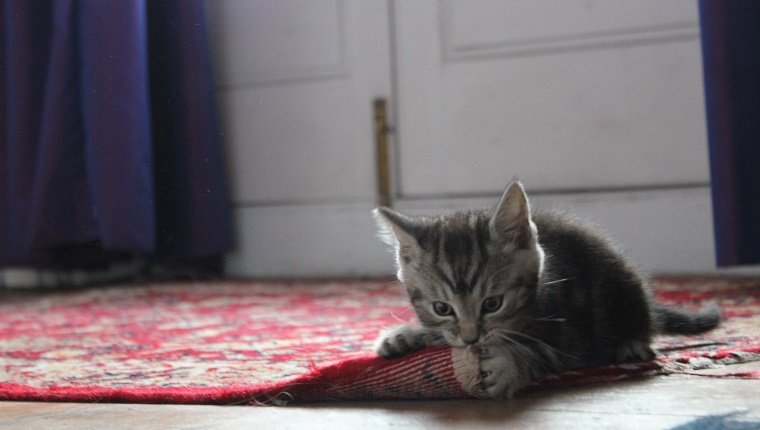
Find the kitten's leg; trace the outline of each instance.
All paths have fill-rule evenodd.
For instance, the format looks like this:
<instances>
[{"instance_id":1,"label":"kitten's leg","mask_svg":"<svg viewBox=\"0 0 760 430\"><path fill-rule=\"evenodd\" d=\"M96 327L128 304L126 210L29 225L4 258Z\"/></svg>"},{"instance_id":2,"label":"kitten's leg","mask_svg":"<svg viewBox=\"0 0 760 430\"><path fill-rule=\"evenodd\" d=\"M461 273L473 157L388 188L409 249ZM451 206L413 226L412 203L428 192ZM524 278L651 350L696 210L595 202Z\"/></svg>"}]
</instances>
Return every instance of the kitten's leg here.
<instances>
[{"instance_id":1,"label":"kitten's leg","mask_svg":"<svg viewBox=\"0 0 760 430\"><path fill-rule=\"evenodd\" d=\"M380 355L384 357L399 357L434 344L435 337L431 330L421 327L413 327L402 325L383 331L376 341L374 349Z\"/></svg>"}]
</instances>

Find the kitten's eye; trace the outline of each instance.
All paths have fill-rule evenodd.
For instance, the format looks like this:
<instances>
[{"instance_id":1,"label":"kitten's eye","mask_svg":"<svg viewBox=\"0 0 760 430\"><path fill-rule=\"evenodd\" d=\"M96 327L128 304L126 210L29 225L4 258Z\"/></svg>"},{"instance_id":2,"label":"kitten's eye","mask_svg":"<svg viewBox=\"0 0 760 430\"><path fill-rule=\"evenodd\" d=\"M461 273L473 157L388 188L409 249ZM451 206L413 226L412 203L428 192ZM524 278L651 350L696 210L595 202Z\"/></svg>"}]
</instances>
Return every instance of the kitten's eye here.
<instances>
[{"instance_id":1,"label":"kitten's eye","mask_svg":"<svg viewBox=\"0 0 760 430\"><path fill-rule=\"evenodd\" d=\"M482 304L482 309L483 313L492 313L497 311L501 308L503 300L502 296L493 296L484 300Z\"/></svg>"},{"instance_id":2,"label":"kitten's eye","mask_svg":"<svg viewBox=\"0 0 760 430\"><path fill-rule=\"evenodd\" d=\"M440 316L449 316L454 315L454 311L452 307L448 304L443 302L434 302L433 304L433 308L436 313Z\"/></svg>"}]
</instances>

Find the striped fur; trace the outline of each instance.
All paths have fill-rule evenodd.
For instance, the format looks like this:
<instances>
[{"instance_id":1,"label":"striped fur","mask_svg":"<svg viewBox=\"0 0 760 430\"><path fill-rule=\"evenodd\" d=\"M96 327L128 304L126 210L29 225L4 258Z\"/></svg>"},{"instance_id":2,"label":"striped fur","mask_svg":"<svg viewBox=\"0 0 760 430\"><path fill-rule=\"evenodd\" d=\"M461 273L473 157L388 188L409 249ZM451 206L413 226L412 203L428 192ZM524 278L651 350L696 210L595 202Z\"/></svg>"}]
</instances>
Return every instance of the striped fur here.
<instances>
[{"instance_id":1,"label":"striped fur","mask_svg":"<svg viewBox=\"0 0 760 430\"><path fill-rule=\"evenodd\" d=\"M690 320L671 310L651 302L646 280L613 249L605 238L575 219L552 213L531 214L527 197L521 184L512 182L494 209L473 210L432 217L409 217L386 208L378 208L375 214L384 239L395 248L399 279L406 289L420 322L420 327L400 327L384 332L376 346L378 354L395 357L429 345L448 345L467 349L478 356L479 368L475 370L486 394L493 397L508 395L538 377L567 368L616 361L649 359L654 354L649 346L653 331L705 331L715 326L720 319L715 310L707 310ZM685 328L679 324L694 320L700 324ZM669 327L662 321L680 321Z\"/></svg>"}]
</instances>

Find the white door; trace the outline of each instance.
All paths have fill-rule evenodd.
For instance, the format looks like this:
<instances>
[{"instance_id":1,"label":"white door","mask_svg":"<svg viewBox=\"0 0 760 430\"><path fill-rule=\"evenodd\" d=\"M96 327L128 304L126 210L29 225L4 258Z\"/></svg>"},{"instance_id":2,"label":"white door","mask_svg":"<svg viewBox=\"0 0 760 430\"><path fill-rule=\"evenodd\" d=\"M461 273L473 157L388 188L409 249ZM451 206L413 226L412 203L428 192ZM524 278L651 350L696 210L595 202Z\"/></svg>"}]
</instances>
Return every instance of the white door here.
<instances>
[{"instance_id":1,"label":"white door","mask_svg":"<svg viewBox=\"0 0 760 430\"><path fill-rule=\"evenodd\" d=\"M669 272L708 271L714 267L714 257L698 14L696 0L418 0L393 2L398 117L397 180L398 207L408 211L429 212L493 204L506 182L516 175L525 182L535 207L570 211L601 225L634 261L649 270Z\"/></svg>"},{"instance_id":2,"label":"white door","mask_svg":"<svg viewBox=\"0 0 760 430\"><path fill-rule=\"evenodd\" d=\"M272 276L318 276L368 273L368 263L385 268L383 247L375 240L373 223L370 212L376 197L372 102L375 97L389 97L391 92L388 3L379 1L306 0L207 0L206 5L214 48L216 72L232 188L232 200L237 249L228 257L228 272L234 275Z\"/></svg>"},{"instance_id":3,"label":"white door","mask_svg":"<svg viewBox=\"0 0 760 430\"><path fill-rule=\"evenodd\" d=\"M218 82L230 156L234 203L241 205L356 199L374 197L374 164L372 146L372 98L390 94L387 6L381 2L327 0L210 0L207 5L214 40Z\"/></svg>"},{"instance_id":4,"label":"white door","mask_svg":"<svg viewBox=\"0 0 760 430\"><path fill-rule=\"evenodd\" d=\"M517 174L533 190L578 190L705 184L708 177L698 18L695 0L605 0L423 0L395 2L398 78L400 192L405 198L493 193L503 188L505 180Z\"/></svg>"}]
</instances>

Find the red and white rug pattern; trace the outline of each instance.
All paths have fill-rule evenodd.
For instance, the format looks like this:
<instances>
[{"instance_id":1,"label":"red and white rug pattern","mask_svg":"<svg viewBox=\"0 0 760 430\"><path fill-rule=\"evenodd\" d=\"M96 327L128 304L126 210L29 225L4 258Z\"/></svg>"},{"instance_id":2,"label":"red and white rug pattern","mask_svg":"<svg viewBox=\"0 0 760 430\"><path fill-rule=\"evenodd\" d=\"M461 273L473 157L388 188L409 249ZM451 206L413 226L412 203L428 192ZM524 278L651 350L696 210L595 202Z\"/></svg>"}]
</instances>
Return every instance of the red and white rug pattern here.
<instances>
[{"instance_id":1,"label":"red and white rug pattern","mask_svg":"<svg viewBox=\"0 0 760 430\"><path fill-rule=\"evenodd\" d=\"M380 329L414 318L401 286L391 281L362 281L300 282L231 282L128 285L96 289L21 294L4 297L0 307L0 400L112 401L221 404L346 399L458 398L468 396L457 380L456 365L450 349L429 349L395 361L374 357L371 347ZM543 382L541 386L608 380L643 374L686 372L738 362L760 360L760 279L670 278L656 282L659 299L689 307L717 301L728 320L718 329L701 337L659 337L655 343L660 352L657 361L567 373ZM752 372L731 376L760 378Z\"/></svg>"}]
</instances>

